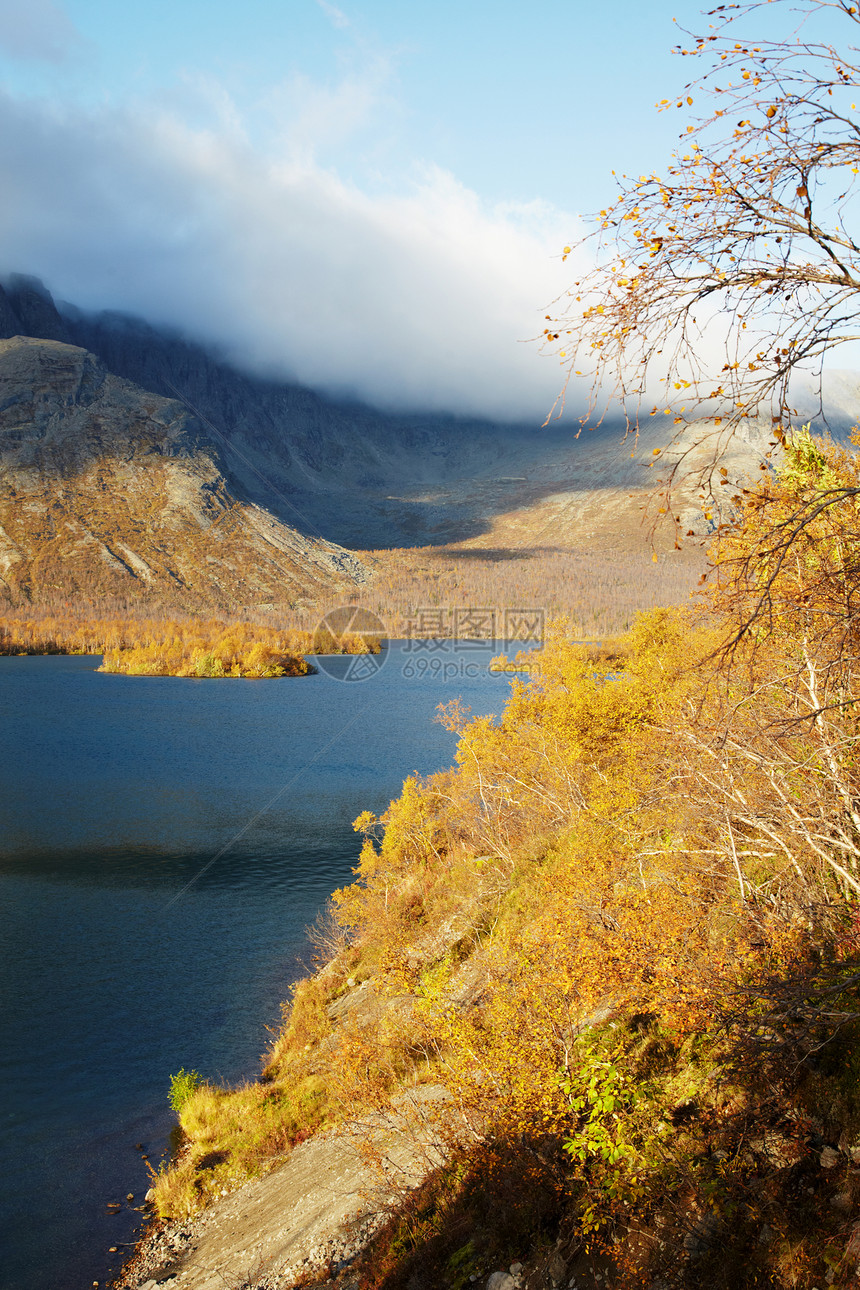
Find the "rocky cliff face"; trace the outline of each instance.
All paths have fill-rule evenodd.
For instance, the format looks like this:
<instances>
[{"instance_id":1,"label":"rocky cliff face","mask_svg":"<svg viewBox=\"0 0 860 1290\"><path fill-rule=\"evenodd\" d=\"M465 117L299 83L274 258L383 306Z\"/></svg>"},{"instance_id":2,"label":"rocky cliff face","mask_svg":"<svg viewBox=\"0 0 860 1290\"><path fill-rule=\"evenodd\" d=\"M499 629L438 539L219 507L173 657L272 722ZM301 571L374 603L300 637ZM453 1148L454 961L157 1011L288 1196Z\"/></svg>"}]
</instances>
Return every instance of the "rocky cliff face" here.
<instances>
[{"instance_id":1,"label":"rocky cliff face","mask_svg":"<svg viewBox=\"0 0 860 1290\"><path fill-rule=\"evenodd\" d=\"M232 491L203 429L181 404L142 389L110 373L95 355L61 341L20 336L0 341L0 592L37 597L49 592L150 597L189 605L249 606L257 602L287 602L299 595L314 595L365 580L361 562L338 546L302 534Z\"/></svg>"},{"instance_id":2,"label":"rocky cliff face","mask_svg":"<svg viewBox=\"0 0 860 1290\"><path fill-rule=\"evenodd\" d=\"M323 539L361 550L454 543L503 549L545 545L630 551L647 541L642 504L656 484L653 449L664 449L671 434L658 418L648 421L635 444L624 443L623 427L607 423L576 438L579 425L573 417L550 429L441 416L398 416L329 398L297 385L247 374L208 350L168 330L116 313L88 315L68 304L58 307L38 279L17 275L6 278L0 290L0 337L19 336L78 347L100 360L99 418L111 428L98 446L89 430L90 479L99 450L113 462L111 443L130 414L121 392L132 381L149 408L170 407L170 425L182 426L185 480L193 456L201 472L214 471L219 482L207 487L208 506L224 505L232 518L218 520L195 578L204 586L245 593L237 571L217 573L231 544L216 537L243 516L241 541L263 542L269 560L275 532L290 547L277 558L288 562L285 586L293 587L306 554L291 547L304 535L308 550L323 551ZM702 534L712 527L722 499L707 427L700 427L702 442L686 454L684 471L697 477L673 499L684 530ZM177 451L137 453L124 478L142 472L120 495L121 507L135 491L164 490L163 475L179 471ZM763 460L769 426L749 426L722 457L733 483L749 477ZM248 593L271 602L281 563L269 568L255 559L243 574ZM856 406L856 387L840 389L840 402ZM698 486L700 473L713 475L714 488ZM195 519L189 533L209 532ZM82 405L77 404L76 434L80 432ZM7 388L19 378L10 371Z\"/></svg>"}]
</instances>

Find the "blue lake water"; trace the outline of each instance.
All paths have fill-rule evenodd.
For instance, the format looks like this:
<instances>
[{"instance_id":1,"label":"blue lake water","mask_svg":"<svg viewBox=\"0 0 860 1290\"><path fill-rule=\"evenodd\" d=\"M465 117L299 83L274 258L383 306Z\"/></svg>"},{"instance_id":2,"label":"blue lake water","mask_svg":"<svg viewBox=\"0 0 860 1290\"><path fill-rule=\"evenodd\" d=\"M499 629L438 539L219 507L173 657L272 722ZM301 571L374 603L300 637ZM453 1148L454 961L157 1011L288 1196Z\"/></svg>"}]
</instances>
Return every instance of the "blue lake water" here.
<instances>
[{"instance_id":1,"label":"blue lake water","mask_svg":"<svg viewBox=\"0 0 860 1290\"><path fill-rule=\"evenodd\" d=\"M122 677L96 673L98 658L0 658L0 719L4 764L0 782L0 1287L4 1290L73 1290L107 1282L143 1222L137 1210L149 1183L139 1144L157 1166L171 1125L166 1099L170 1074L182 1067L228 1082L254 1075L289 988L308 959L304 932L332 889L348 880L360 846L350 823L361 810L383 811L409 772L427 773L452 763L455 737L433 721L436 705L458 696L478 714L501 711L508 681L486 672L490 651L412 656L404 643L393 643L379 669L359 683L326 676L265 682ZM105 1209L112 1200L124 1202L118 1216Z\"/></svg>"}]
</instances>

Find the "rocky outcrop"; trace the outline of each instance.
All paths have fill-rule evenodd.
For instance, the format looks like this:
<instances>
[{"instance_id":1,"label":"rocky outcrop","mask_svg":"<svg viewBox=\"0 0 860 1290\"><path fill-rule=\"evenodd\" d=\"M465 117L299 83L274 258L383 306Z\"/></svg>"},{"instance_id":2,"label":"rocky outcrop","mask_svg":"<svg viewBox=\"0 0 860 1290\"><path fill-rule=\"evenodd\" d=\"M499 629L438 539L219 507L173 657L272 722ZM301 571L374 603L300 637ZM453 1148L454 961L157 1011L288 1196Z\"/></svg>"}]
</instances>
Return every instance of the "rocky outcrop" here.
<instances>
[{"instance_id":1,"label":"rocky outcrop","mask_svg":"<svg viewBox=\"0 0 860 1290\"><path fill-rule=\"evenodd\" d=\"M331 543L299 533L240 497L229 485L203 429L180 403L144 390L110 373L96 356L61 341L19 337L0 341L0 591L33 597L49 593L151 597L188 606L248 607L258 602L283 604L300 595L314 595L365 580L365 567L351 553Z\"/></svg>"},{"instance_id":2,"label":"rocky outcrop","mask_svg":"<svg viewBox=\"0 0 860 1290\"><path fill-rule=\"evenodd\" d=\"M68 342L72 339L69 327L58 311L51 294L38 278L22 274L11 274L0 282L0 338L8 338L17 335Z\"/></svg>"}]
</instances>

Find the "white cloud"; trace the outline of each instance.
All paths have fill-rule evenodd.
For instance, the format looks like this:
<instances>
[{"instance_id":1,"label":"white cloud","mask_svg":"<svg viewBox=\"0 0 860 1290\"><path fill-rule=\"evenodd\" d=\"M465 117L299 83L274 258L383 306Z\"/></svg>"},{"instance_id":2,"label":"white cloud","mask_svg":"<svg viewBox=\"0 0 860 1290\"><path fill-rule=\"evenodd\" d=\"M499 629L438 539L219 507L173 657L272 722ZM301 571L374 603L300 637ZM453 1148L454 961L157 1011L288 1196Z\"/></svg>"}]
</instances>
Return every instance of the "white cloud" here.
<instances>
[{"instance_id":1,"label":"white cloud","mask_svg":"<svg viewBox=\"0 0 860 1290\"><path fill-rule=\"evenodd\" d=\"M330 21L335 28L342 29L348 29L351 25L350 20L342 10L327 0L316 0L317 5Z\"/></svg>"},{"instance_id":2,"label":"white cloud","mask_svg":"<svg viewBox=\"0 0 860 1290\"><path fill-rule=\"evenodd\" d=\"M543 418L560 386L561 369L525 340L542 332L544 307L571 280L570 264L559 263L560 248L572 233L571 220L538 205L491 210L449 174L427 165L396 193L369 194L289 146L273 157L256 152L241 128L193 129L176 116L148 111L58 112L0 96L1 270L39 273L58 295L90 308L119 308L178 325L194 335L224 345L242 362L316 386L349 393L388 407L448 409L504 418Z\"/></svg>"},{"instance_id":3,"label":"white cloud","mask_svg":"<svg viewBox=\"0 0 860 1290\"><path fill-rule=\"evenodd\" d=\"M342 76L331 84L322 83L302 73L297 73L267 92L260 101L261 114L266 122L262 135L276 151L300 162L311 162L321 155L355 143L371 127L376 141L385 133L385 118L398 115L398 105L389 88L392 75L391 63L384 54L363 57L359 66L346 70Z\"/></svg>"}]
</instances>

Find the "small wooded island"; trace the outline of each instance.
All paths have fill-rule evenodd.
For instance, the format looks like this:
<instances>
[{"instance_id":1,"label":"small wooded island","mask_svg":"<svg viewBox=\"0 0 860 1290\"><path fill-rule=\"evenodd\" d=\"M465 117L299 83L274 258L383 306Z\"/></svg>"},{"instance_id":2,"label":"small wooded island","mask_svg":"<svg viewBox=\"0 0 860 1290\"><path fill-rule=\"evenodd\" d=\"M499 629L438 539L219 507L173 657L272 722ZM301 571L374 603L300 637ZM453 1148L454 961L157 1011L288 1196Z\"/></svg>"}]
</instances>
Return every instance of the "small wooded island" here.
<instances>
[{"instance_id":1,"label":"small wooded island","mask_svg":"<svg viewBox=\"0 0 860 1290\"><path fill-rule=\"evenodd\" d=\"M85 619L54 617L27 618L0 617L0 655L103 654L100 671L132 675L263 679L309 675L315 670L303 654L367 654L380 652L379 640L367 634L347 633L335 637L329 630L281 630L245 622L231 623L213 619L166 620L117 618Z\"/></svg>"}]
</instances>

